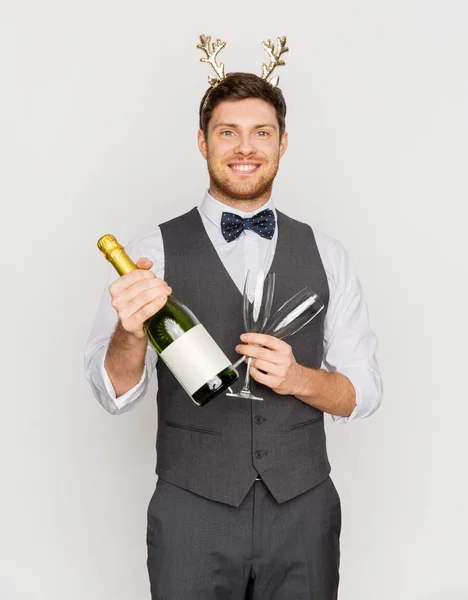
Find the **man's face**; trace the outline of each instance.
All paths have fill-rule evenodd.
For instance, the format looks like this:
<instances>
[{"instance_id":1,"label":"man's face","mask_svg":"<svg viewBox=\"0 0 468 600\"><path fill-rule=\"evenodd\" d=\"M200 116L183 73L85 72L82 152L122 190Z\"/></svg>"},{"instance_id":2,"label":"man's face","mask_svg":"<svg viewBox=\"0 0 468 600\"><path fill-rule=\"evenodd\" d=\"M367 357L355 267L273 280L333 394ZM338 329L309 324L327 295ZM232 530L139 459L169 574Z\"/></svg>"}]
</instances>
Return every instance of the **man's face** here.
<instances>
[{"instance_id":1,"label":"man's face","mask_svg":"<svg viewBox=\"0 0 468 600\"><path fill-rule=\"evenodd\" d=\"M215 108L208 126L208 140L200 129L198 136L199 148L207 162L211 183L211 189L221 195L237 201L255 200L271 192L272 184L278 170L279 162L287 147L287 134L285 133L280 141L279 128L274 107L262 99L251 98L235 101L223 101Z\"/></svg>"}]
</instances>

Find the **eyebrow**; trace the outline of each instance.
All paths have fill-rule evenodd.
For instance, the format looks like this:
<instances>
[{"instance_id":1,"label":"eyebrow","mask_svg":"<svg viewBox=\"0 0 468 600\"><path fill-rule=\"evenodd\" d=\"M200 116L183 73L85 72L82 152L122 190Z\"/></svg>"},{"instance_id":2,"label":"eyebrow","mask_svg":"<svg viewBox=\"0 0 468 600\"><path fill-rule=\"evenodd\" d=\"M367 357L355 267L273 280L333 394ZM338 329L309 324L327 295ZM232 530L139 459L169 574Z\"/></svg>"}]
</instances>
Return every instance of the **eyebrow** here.
<instances>
[{"instance_id":1,"label":"eyebrow","mask_svg":"<svg viewBox=\"0 0 468 600\"><path fill-rule=\"evenodd\" d=\"M229 123L223 122L215 125L213 129L215 129L221 127L227 127L235 129L238 128L238 125L234 123ZM272 128L276 130L277 128L275 124L270 123L266 123L264 124L260 124L253 127L255 129L267 128L268 127Z\"/></svg>"}]
</instances>

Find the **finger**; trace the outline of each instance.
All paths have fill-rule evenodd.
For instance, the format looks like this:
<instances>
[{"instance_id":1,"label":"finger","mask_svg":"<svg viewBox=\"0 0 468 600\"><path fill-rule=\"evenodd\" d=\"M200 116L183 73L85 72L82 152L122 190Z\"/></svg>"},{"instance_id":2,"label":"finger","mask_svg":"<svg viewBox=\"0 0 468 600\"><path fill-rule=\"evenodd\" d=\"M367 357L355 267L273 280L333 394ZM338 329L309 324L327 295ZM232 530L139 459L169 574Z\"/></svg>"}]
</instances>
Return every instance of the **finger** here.
<instances>
[{"instance_id":1,"label":"finger","mask_svg":"<svg viewBox=\"0 0 468 600\"><path fill-rule=\"evenodd\" d=\"M171 288L164 282L155 278L151 279L145 279L138 281L128 288L117 293L116 295L112 296L111 305L119 312L129 308L129 305L137 299L142 294L146 294L138 307L138 300L137 304L133 306L133 312L138 309L144 304L153 299L159 295L169 295L171 292Z\"/></svg>"},{"instance_id":2,"label":"finger","mask_svg":"<svg viewBox=\"0 0 468 600\"><path fill-rule=\"evenodd\" d=\"M115 299L120 306L124 306L129 303L140 294L150 290L154 291L154 298L158 295L171 295L172 290L164 281L157 278L150 279L143 279L136 282L128 288L120 293ZM116 303L114 302L114 308Z\"/></svg>"},{"instance_id":3,"label":"finger","mask_svg":"<svg viewBox=\"0 0 468 600\"><path fill-rule=\"evenodd\" d=\"M280 382L278 378L274 376L266 374L261 373L257 368L251 366L250 373L253 379L259 383L263 384L272 389L278 388Z\"/></svg>"},{"instance_id":4,"label":"finger","mask_svg":"<svg viewBox=\"0 0 468 600\"><path fill-rule=\"evenodd\" d=\"M278 377L284 376L284 367L264 360L254 359L251 364L254 368L258 370L266 373L266 374Z\"/></svg>"},{"instance_id":5,"label":"finger","mask_svg":"<svg viewBox=\"0 0 468 600\"><path fill-rule=\"evenodd\" d=\"M148 270L136 269L122 276L115 281L109 286L109 290L111 295L115 295L131 286L136 282L143 279L147 279L156 278L153 272Z\"/></svg>"},{"instance_id":6,"label":"finger","mask_svg":"<svg viewBox=\"0 0 468 600\"><path fill-rule=\"evenodd\" d=\"M128 331L132 332L141 329L143 323L163 308L167 301L167 297L158 297L142 306L141 308L131 315L127 317L121 318L122 326Z\"/></svg>"},{"instance_id":7,"label":"finger","mask_svg":"<svg viewBox=\"0 0 468 600\"><path fill-rule=\"evenodd\" d=\"M150 260L144 257L137 259L136 266L140 269L144 269L148 270L149 269L153 266L153 262Z\"/></svg>"},{"instance_id":8,"label":"finger","mask_svg":"<svg viewBox=\"0 0 468 600\"><path fill-rule=\"evenodd\" d=\"M284 359L280 353L273 351L269 349L256 346L248 345L241 345L236 346L236 351L249 357L261 359L276 364L282 364L284 361Z\"/></svg>"},{"instance_id":9,"label":"finger","mask_svg":"<svg viewBox=\"0 0 468 600\"><path fill-rule=\"evenodd\" d=\"M263 346L269 348L269 349L278 351L284 348L289 346L287 343L275 337L264 334L254 333L246 333L241 336L241 340L249 344L255 344Z\"/></svg>"},{"instance_id":10,"label":"finger","mask_svg":"<svg viewBox=\"0 0 468 600\"><path fill-rule=\"evenodd\" d=\"M131 300L120 310L120 314L124 316L124 318L129 318L140 310L146 305L159 299L164 299L164 304L165 304L170 293L170 288L158 288L160 287L144 290Z\"/></svg>"}]
</instances>

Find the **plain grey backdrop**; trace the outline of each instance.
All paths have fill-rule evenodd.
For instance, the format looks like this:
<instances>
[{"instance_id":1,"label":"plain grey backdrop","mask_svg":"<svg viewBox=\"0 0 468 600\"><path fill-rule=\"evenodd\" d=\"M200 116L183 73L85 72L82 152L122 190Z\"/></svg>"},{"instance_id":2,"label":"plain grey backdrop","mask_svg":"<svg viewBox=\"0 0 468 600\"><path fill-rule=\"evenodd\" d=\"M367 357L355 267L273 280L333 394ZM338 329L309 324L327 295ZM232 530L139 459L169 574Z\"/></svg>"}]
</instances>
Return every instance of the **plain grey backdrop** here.
<instances>
[{"instance_id":1,"label":"plain grey backdrop","mask_svg":"<svg viewBox=\"0 0 468 600\"><path fill-rule=\"evenodd\" d=\"M199 203L208 183L205 164L196 147L198 104L207 86L208 66L199 62L198 37L201 32L228 41L220 57L229 71L261 72L263 40L287 34L290 51L278 74L288 105L289 149L283 160L274 190L277 208L339 239L351 254L367 296L371 320L379 338L379 359L384 379L384 402L375 417L342 427L326 421L333 476L343 501L341 600L468 600L467 561L467 304L466 231L468 108L468 6L465 0L383 0L246 3L121 1L5 0L0 8L0 133L2 394L0 424L0 599L5 600L132 600L149 598L145 543L146 507L155 485L155 383L138 409L120 417L109 416L93 398L83 374L83 350L109 270L95 245L99 236L110 231L125 242Z\"/></svg>"}]
</instances>

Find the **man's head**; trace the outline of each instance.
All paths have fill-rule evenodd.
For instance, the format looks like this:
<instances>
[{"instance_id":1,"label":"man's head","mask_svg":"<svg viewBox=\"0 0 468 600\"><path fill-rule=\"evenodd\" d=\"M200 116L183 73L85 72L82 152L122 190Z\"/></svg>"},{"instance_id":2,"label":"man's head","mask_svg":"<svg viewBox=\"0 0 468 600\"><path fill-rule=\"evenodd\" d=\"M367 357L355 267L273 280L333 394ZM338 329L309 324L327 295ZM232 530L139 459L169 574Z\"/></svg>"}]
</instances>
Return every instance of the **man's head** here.
<instances>
[{"instance_id":1,"label":"man's head","mask_svg":"<svg viewBox=\"0 0 468 600\"><path fill-rule=\"evenodd\" d=\"M217 86L208 90L200 103L200 127L198 138L200 151L207 160L210 177L210 190L220 200L234 202L255 203L267 200L271 192L272 185L278 169L280 159L287 147L287 135L285 127L286 104L280 89L272 87L268 82L253 74L245 73L231 73Z\"/></svg>"}]
</instances>

